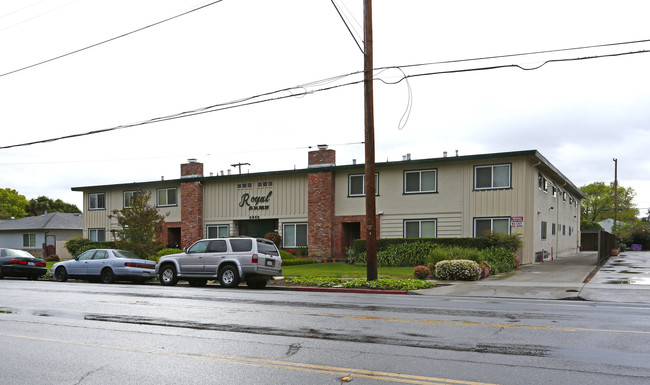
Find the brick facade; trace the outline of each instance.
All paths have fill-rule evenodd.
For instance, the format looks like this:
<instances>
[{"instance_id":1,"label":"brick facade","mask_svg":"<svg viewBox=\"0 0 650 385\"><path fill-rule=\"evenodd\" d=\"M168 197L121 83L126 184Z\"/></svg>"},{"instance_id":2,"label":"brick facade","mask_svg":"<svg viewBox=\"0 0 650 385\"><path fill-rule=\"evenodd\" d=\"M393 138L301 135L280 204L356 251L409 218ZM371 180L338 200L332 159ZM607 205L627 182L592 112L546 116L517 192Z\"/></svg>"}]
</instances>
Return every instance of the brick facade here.
<instances>
[{"instance_id":1,"label":"brick facade","mask_svg":"<svg viewBox=\"0 0 650 385\"><path fill-rule=\"evenodd\" d=\"M335 151L329 150L325 147L315 151L309 152L308 159L309 168L313 170L308 175L308 242L310 255L332 256L333 248L333 226L335 201L334 190L334 175L333 171L320 170L318 168L335 164Z\"/></svg>"},{"instance_id":2,"label":"brick facade","mask_svg":"<svg viewBox=\"0 0 650 385\"><path fill-rule=\"evenodd\" d=\"M181 247L187 247L203 237L203 185L198 181L188 181L186 182L181 182L180 193L181 215ZM191 158L188 163L181 165L181 179L185 177L203 176L203 164Z\"/></svg>"}]
</instances>

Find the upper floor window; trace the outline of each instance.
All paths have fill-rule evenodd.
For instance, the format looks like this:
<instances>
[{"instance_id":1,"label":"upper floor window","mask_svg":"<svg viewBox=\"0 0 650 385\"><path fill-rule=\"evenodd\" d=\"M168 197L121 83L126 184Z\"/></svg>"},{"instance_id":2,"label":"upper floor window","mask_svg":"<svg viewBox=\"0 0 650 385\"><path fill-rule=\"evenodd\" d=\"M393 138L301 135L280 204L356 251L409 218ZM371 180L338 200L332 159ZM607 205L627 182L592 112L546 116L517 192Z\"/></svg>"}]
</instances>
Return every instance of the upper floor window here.
<instances>
[{"instance_id":1,"label":"upper floor window","mask_svg":"<svg viewBox=\"0 0 650 385\"><path fill-rule=\"evenodd\" d=\"M511 186L510 179L511 179L510 164L502 164L498 165L478 166L474 166L474 187L476 190L487 189L497 189L508 188Z\"/></svg>"},{"instance_id":2,"label":"upper floor window","mask_svg":"<svg viewBox=\"0 0 650 385\"><path fill-rule=\"evenodd\" d=\"M422 219L420 220L404 220L404 238L436 238L436 219Z\"/></svg>"},{"instance_id":3,"label":"upper floor window","mask_svg":"<svg viewBox=\"0 0 650 385\"><path fill-rule=\"evenodd\" d=\"M547 238L547 223L546 221L542 221L541 224L541 240L546 240Z\"/></svg>"},{"instance_id":4,"label":"upper floor window","mask_svg":"<svg viewBox=\"0 0 650 385\"><path fill-rule=\"evenodd\" d=\"M89 203L88 201L89 206L89 210L98 210L105 209L105 193L90 193L89 196Z\"/></svg>"},{"instance_id":5,"label":"upper floor window","mask_svg":"<svg viewBox=\"0 0 650 385\"><path fill-rule=\"evenodd\" d=\"M348 192L348 196L365 196L365 174L349 174ZM375 177L375 195L379 195L378 175L376 172Z\"/></svg>"},{"instance_id":6,"label":"upper floor window","mask_svg":"<svg viewBox=\"0 0 650 385\"><path fill-rule=\"evenodd\" d=\"M176 188L167 188L163 189L157 189L157 206L173 206L177 205L176 194Z\"/></svg>"},{"instance_id":7,"label":"upper floor window","mask_svg":"<svg viewBox=\"0 0 650 385\"><path fill-rule=\"evenodd\" d=\"M124 191L123 194L123 207L126 208L131 208L133 205L133 203L137 193L137 191Z\"/></svg>"},{"instance_id":8,"label":"upper floor window","mask_svg":"<svg viewBox=\"0 0 650 385\"><path fill-rule=\"evenodd\" d=\"M271 187L272 185L272 181L266 181L262 182L257 182L257 186L258 188L263 187Z\"/></svg>"},{"instance_id":9,"label":"upper floor window","mask_svg":"<svg viewBox=\"0 0 650 385\"><path fill-rule=\"evenodd\" d=\"M247 182L243 183L237 183L237 188L240 189L252 188L252 182Z\"/></svg>"},{"instance_id":10,"label":"upper floor window","mask_svg":"<svg viewBox=\"0 0 650 385\"><path fill-rule=\"evenodd\" d=\"M404 171L404 193L423 193L436 192L437 190L436 171L435 169L423 170Z\"/></svg>"}]
</instances>

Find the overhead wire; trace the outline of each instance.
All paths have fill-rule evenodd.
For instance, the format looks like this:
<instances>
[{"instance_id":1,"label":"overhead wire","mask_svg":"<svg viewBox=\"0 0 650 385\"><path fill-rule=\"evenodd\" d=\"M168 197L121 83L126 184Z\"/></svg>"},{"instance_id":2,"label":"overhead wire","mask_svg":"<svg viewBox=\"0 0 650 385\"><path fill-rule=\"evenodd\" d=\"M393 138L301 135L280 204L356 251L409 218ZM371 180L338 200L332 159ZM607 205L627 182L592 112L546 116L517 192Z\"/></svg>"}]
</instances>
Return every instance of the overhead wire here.
<instances>
[{"instance_id":1,"label":"overhead wire","mask_svg":"<svg viewBox=\"0 0 650 385\"><path fill-rule=\"evenodd\" d=\"M363 83L364 79L360 79L310 90L310 86L329 84L345 78L363 73L363 71L356 71L343 75L335 76L298 86L290 87L208 106L133 123L80 133L40 140L4 146L0 146L0 149L7 149L45 143L108 132L128 128L172 120L209 113L285 99L308 94L312 94ZM650 50L639 50L637 51L598 55L594 56L546 60L536 67L528 68L518 64L509 64L425 72L413 74L405 74L403 69L411 66L388 66L375 69L378 75L390 69L399 69L402 73L402 77L395 81L388 81L381 78L372 77L386 84L396 84L414 77L492 70L510 68L517 68L528 71L538 69L549 63L577 61L646 53ZM294 93L293 90L304 90L300 93ZM504 55L501 57L511 57L514 55ZM412 93L408 85L409 93Z\"/></svg>"},{"instance_id":2,"label":"overhead wire","mask_svg":"<svg viewBox=\"0 0 650 385\"><path fill-rule=\"evenodd\" d=\"M216 4L221 2L224 0L216 0L209 3L192 9L168 18L159 21L113 37L69 52L42 61L0 74L0 77L2 77L17 73L32 68L79 53L104 44L117 40L136 33L159 25L192 13Z\"/></svg>"}]
</instances>

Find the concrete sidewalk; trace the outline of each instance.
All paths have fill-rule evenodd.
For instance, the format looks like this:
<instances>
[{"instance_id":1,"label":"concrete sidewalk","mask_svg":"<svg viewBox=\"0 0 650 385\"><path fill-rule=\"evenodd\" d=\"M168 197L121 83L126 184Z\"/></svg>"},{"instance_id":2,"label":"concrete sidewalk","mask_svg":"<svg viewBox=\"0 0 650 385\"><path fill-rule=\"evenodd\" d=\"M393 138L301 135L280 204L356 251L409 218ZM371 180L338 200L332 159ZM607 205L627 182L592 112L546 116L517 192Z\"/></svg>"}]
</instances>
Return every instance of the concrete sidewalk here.
<instances>
[{"instance_id":1,"label":"concrete sidewalk","mask_svg":"<svg viewBox=\"0 0 650 385\"><path fill-rule=\"evenodd\" d=\"M650 285L603 283L584 283L593 281L592 275L598 276L599 270L596 266L597 252L586 252L536 264L525 265L512 272L493 276L479 281L437 281L437 287L413 292L422 295L503 298L540 299L565 299L599 301L650 303ZM615 259L618 263L625 258L625 252ZM645 265L650 269L650 257ZM636 253L645 253L650 256L650 252L632 252ZM636 266L644 266L641 262ZM610 259L610 263L615 263Z\"/></svg>"}]
</instances>

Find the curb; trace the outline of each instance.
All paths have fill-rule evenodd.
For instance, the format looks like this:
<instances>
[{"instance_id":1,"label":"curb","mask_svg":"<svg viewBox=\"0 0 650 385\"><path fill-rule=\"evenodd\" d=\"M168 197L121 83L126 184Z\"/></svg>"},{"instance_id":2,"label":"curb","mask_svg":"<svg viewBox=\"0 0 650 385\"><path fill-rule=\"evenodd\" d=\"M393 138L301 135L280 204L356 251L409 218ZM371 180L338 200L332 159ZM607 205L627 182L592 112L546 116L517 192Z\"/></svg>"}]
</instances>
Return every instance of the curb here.
<instances>
[{"instance_id":1,"label":"curb","mask_svg":"<svg viewBox=\"0 0 650 385\"><path fill-rule=\"evenodd\" d=\"M409 291L399 290L391 290L369 289L361 289L329 287L311 287L285 286L281 287L277 286L275 287L267 287L266 290L284 290L291 291L314 292L346 293L367 294L380 294L403 295L409 294Z\"/></svg>"}]
</instances>

